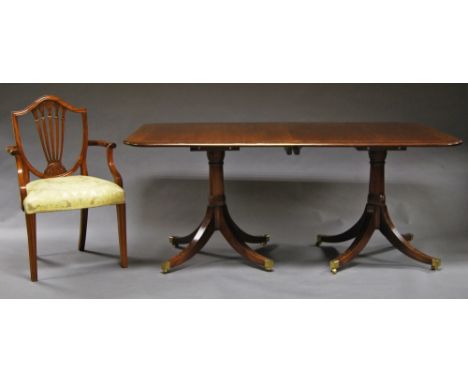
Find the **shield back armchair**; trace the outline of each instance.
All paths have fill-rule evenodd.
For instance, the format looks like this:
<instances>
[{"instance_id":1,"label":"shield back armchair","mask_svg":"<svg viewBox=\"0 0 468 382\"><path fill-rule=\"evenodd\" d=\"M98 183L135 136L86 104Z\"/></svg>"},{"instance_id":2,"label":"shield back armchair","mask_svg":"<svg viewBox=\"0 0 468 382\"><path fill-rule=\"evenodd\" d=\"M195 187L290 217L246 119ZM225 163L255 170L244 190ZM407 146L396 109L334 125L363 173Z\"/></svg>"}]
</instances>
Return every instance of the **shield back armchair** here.
<instances>
[{"instance_id":1,"label":"shield back armchair","mask_svg":"<svg viewBox=\"0 0 468 382\"><path fill-rule=\"evenodd\" d=\"M73 210L81 210L80 231L78 249L83 252L85 248L88 215L88 209L102 206L115 205L117 210L118 231L120 251L120 266L125 269L128 264L127 258L125 196L122 179L113 159L113 150L117 145L105 141L88 139L87 109L77 108L55 96L47 95L38 99L22 110L13 112L11 118L16 145L7 147L7 152L14 156L16 161L21 208L25 214L28 243L31 281L37 281L38 277L37 271L36 214L40 213ZM21 135L21 118L29 113L33 115L35 128L39 139L37 143L42 149L46 162L46 168L42 171L33 165L26 154ZM82 141L78 157L74 163L67 169L63 163L64 139L66 128L67 113L76 113L80 118ZM88 175L87 160L87 151L89 146L99 146L106 149L107 163L113 178L113 182ZM31 180L31 176L35 176L37 180Z\"/></svg>"}]
</instances>

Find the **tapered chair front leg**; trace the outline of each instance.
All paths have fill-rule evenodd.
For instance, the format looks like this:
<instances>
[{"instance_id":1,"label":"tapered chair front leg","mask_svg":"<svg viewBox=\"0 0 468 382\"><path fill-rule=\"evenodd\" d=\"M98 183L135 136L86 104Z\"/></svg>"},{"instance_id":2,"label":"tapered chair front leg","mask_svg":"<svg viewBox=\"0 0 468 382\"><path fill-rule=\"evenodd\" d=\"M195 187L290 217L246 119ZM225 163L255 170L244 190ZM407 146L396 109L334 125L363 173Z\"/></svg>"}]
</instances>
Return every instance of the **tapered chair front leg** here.
<instances>
[{"instance_id":1,"label":"tapered chair front leg","mask_svg":"<svg viewBox=\"0 0 468 382\"><path fill-rule=\"evenodd\" d=\"M267 234L258 236L249 234L240 228L234 221L230 215L228 210L226 206L224 206L223 211L226 223L235 235L239 240L248 243L259 243L265 246L270 240L270 235Z\"/></svg>"},{"instance_id":2,"label":"tapered chair front leg","mask_svg":"<svg viewBox=\"0 0 468 382\"><path fill-rule=\"evenodd\" d=\"M368 214L364 213L358 221L350 228L344 232L340 234L334 235L317 235L316 246L320 246L321 242L336 243L347 241L356 238L362 231L365 225Z\"/></svg>"},{"instance_id":3,"label":"tapered chair front leg","mask_svg":"<svg viewBox=\"0 0 468 382\"><path fill-rule=\"evenodd\" d=\"M355 239L349 248L342 254L335 259L331 260L329 264L330 270L333 274L336 274L338 269L340 268L357 256L364 248L367 244L372 236L375 230L375 226L374 222L372 218L366 218L367 223L363 230Z\"/></svg>"},{"instance_id":4,"label":"tapered chair front leg","mask_svg":"<svg viewBox=\"0 0 468 382\"><path fill-rule=\"evenodd\" d=\"M225 219L223 213L218 213L217 218L218 222L220 231L226 240L231 246L235 250L242 256L254 263L259 265L267 271L272 271L274 266L274 261L266 257L261 255L249 247L237 237L230 228Z\"/></svg>"},{"instance_id":5,"label":"tapered chair front leg","mask_svg":"<svg viewBox=\"0 0 468 382\"><path fill-rule=\"evenodd\" d=\"M128 267L127 242L126 231L126 207L125 203L116 205L118 225L118 231L120 251L120 265L123 269Z\"/></svg>"},{"instance_id":6,"label":"tapered chair front leg","mask_svg":"<svg viewBox=\"0 0 468 382\"><path fill-rule=\"evenodd\" d=\"M383 235L389 240L391 244L407 256L423 263L430 264L432 270L436 270L440 268L441 264L441 260L427 255L416 248L405 238L405 235L400 234L396 227L394 225L389 215L387 208L384 208L382 215L382 220L380 229Z\"/></svg>"},{"instance_id":7,"label":"tapered chair front leg","mask_svg":"<svg viewBox=\"0 0 468 382\"><path fill-rule=\"evenodd\" d=\"M78 247L79 251L84 251L85 249L86 236L87 232L88 212L88 209L82 209L80 212L80 231L79 242Z\"/></svg>"},{"instance_id":8,"label":"tapered chair front leg","mask_svg":"<svg viewBox=\"0 0 468 382\"><path fill-rule=\"evenodd\" d=\"M25 214L28 240L29 259L30 267L30 279L34 282L38 280L37 263L37 247L36 224L36 214Z\"/></svg>"}]
</instances>

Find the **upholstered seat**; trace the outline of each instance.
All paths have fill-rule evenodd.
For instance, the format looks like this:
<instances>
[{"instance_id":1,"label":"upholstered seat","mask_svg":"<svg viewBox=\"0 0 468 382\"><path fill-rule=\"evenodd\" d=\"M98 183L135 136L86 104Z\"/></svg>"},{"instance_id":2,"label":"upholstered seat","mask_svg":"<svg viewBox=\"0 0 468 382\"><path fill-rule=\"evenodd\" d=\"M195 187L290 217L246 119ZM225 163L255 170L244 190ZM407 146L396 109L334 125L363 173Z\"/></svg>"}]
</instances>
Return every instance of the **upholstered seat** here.
<instances>
[{"instance_id":1,"label":"upholstered seat","mask_svg":"<svg viewBox=\"0 0 468 382\"><path fill-rule=\"evenodd\" d=\"M112 182L102 179L90 176L69 176L65 177L60 177L40 179L31 182L26 185L27 195L23 202L25 213L32 214L46 212L61 211L81 209L110 205L121 204L125 202L125 193L122 187Z\"/></svg>"},{"instance_id":2,"label":"upholstered seat","mask_svg":"<svg viewBox=\"0 0 468 382\"><path fill-rule=\"evenodd\" d=\"M113 154L116 144L102 140L88 140L87 109L73 106L55 96L47 95L38 99L24 109L12 112L12 122L16 145L7 147L7 152L14 156L16 161L21 207L25 211L31 281L38 281L37 262L37 245L36 214L57 211L80 210L80 232L78 247L79 251L85 251L88 216L88 209L108 205L115 205L116 209L120 252L120 266L126 269L128 265L126 230L126 208L122 177L114 163ZM28 160L22 143L20 121L22 117L32 114L41 147L47 163L46 168L41 171ZM80 156L67 169L62 163L65 139L65 115L72 114L80 117L82 140L75 143L81 143ZM88 176L87 148L95 146L106 149L107 164L114 182ZM38 180L30 181L31 175L37 176ZM78 171L83 175L74 176Z\"/></svg>"}]
</instances>

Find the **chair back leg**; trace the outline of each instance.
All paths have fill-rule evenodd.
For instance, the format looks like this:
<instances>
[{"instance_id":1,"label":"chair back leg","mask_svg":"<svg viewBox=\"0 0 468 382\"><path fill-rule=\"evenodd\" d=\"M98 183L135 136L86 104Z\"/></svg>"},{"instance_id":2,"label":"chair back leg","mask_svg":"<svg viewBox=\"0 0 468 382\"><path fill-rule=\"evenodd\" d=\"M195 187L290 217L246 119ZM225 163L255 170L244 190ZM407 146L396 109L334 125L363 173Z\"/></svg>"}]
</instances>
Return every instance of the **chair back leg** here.
<instances>
[{"instance_id":1,"label":"chair back leg","mask_svg":"<svg viewBox=\"0 0 468 382\"><path fill-rule=\"evenodd\" d=\"M83 209L81 210L80 219L80 232L78 248L80 252L85 250L86 235L87 231L88 213L88 209Z\"/></svg>"},{"instance_id":2,"label":"chair back leg","mask_svg":"<svg viewBox=\"0 0 468 382\"><path fill-rule=\"evenodd\" d=\"M117 212L118 228L119 239L120 251L120 266L123 268L127 268L128 266L127 248L126 227L126 207L125 203L116 205Z\"/></svg>"},{"instance_id":3,"label":"chair back leg","mask_svg":"<svg viewBox=\"0 0 468 382\"><path fill-rule=\"evenodd\" d=\"M30 277L33 282L38 281L37 268L37 246L36 241L37 243L36 232L36 214L25 214L28 240L29 257L30 269Z\"/></svg>"}]
</instances>

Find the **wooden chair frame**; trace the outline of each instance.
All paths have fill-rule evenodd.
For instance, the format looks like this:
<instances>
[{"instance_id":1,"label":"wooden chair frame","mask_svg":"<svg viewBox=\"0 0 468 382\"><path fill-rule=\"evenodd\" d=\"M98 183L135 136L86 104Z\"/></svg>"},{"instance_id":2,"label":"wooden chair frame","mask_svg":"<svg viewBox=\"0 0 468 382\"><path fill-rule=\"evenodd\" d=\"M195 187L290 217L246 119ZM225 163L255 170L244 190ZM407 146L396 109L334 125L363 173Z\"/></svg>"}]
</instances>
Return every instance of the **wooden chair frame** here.
<instances>
[{"instance_id":1,"label":"wooden chair frame","mask_svg":"<svg viewBox=\"0 0 468 382\"><path fill-rule=\"evenodd\" d=\"M47 95L38 99L24 109L12 112L11 118L16 145L6 147L7 152L15 157L17 170L21 208L24 212L23 202L27 195L26 186L29 182L31 173L39 178L63 177L71 175L80 170L81 175L88 175L87 162L87 151L89 146L98 146L106 148L107 164L114 181L118 185L123 187L122 178L114 162L113 152L117 144L101 140L88 140L87 110L83 108L77 108L52 95ZM31 112L33 114L36 127L47 163L46 169L42 172L32 165L25 153L20 131L19 118ZM77 160L69 170L65 169L62 160L64 142L65 120L66 112L72 112L80 115L82 123L82 146ZM36 214L25 214L28 241L31 281L37 281L37 248L36 225ZM126 204L116 204L120 253L120 266L125 269L128 265L126 235ZM80 223L79 250L84 252L85 246L88 216L88 209L82 209Z\"/></svg>"}]
</instances>

